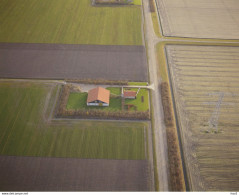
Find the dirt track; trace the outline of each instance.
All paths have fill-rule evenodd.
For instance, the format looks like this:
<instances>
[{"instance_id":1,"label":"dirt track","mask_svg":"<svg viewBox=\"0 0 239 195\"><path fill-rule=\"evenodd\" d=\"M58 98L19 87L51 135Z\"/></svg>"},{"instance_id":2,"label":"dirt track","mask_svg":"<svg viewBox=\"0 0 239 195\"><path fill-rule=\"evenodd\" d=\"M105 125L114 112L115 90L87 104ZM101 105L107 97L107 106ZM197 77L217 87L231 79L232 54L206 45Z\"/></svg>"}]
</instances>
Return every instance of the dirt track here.
<instances>
[{"instance_id":1,"label":"dirt track","mask_svg":"<svg viewBox=\"0 0 239 195\"><path fill-rule=\"evenodd\" d=\"M117 46L95 45L80 45L46 44L20 44L0 43L0 52L2 57L0 59L0 78L31 78L54 79L95 79L118 80L147 81L148 79L146 55L144 46Z\"/></svg>"},{"instance_id":2,"label":"dirt track","mask_svg":"<svg viewBox=\"0 0 239 195\"><path fill-rule=\"evenodd\" d=\"M93 159L83 159L61 158L50 158L30 157L0 156L0 191L149 191L148 177L149 178L148 162L145 160L115 160Z\"/></svg>"}]
</instances>

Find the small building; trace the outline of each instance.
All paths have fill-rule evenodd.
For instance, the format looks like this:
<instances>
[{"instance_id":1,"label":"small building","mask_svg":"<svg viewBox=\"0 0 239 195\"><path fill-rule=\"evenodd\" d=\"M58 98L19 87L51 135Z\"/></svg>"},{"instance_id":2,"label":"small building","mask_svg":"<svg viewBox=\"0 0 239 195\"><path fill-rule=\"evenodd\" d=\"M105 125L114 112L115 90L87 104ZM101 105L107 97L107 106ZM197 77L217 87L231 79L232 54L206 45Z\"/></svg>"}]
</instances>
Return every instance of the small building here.
<instances>
[{"instance_id":1,"label":"small building","mask_svg":"<svg viewBox=\"0 0 239 195\"><path fill-rule=\"evenodd\" d=\"M98 87L93 89L88 92L87 102L87 106L109 106L110 98L110 91L101 87Z\"/></svg>"},{"instance_id":2,"label":"small building","mask_svg":"<svg viewBox=\"0 0 239 195\"><path fill-rule=\"evenodd\" d=\"M123 95L124 98L129 99L136 99L137 93L138 92L134 91L124 90Z\"/></svg>"}]
</instances>

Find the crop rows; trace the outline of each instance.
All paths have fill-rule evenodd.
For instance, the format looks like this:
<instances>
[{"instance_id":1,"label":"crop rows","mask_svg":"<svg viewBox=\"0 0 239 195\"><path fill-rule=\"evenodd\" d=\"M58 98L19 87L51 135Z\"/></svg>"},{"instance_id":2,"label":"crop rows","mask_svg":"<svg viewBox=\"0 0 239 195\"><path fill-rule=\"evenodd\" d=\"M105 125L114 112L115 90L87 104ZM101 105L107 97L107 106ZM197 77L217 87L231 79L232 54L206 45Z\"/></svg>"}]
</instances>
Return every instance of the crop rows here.
<instances>
[{"instance_id":1,"label":"crop rows","mask_svg":"<svg viewBox=\"0 0 239 195\"><path fill-rule=\"evenodd\" d=\"M182 137L184 153L186 164L187 172L192 190L204 190L215 191L219 190L226 191L239 189L239 174L238 170L239 166L239 148L238 144L239 134L239 76L239 48L235 47L191 46L167 46L168 63L174 96L179 126Z\"/></svg>"}]
</instances>

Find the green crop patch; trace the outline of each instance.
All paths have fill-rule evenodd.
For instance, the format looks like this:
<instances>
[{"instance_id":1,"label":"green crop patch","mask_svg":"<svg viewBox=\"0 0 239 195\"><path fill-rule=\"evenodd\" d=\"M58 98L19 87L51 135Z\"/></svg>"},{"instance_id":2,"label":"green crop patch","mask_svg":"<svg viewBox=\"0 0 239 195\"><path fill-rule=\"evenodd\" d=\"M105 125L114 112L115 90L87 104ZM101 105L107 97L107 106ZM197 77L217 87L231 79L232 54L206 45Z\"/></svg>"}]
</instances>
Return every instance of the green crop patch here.
<instances>
[{"instance_id":1,"label":"green crop patch","mask_svg":"<svg viewBox=\"0 0 239 195\"><path fill-rule=\"evenodd\" d=\"M51 111L51 107L46 107L47 100L51 106L56 98L57 90L56 86L37 84L32 84L0 83L0 122L0 155L27 156L54 157L85 158L120 159L145 159L145 152L144 129L147 129L147 123L132 123L83 121L71 120L61 120L47 121L44 114Z\"/></svg>"},{"instance_id":2,"label":"green crop patch","mask_svg":"<svg viewBox=\"0 0 239 195\"><path fill-rule=\"evenodd\" d=\"M0 0L0 42L41 43L83 44L116 45L142 45L141 20L141 6L99 7L92 6L90 0L39 0L16 0L18 1Z\"/></svg>"}]
</instances>

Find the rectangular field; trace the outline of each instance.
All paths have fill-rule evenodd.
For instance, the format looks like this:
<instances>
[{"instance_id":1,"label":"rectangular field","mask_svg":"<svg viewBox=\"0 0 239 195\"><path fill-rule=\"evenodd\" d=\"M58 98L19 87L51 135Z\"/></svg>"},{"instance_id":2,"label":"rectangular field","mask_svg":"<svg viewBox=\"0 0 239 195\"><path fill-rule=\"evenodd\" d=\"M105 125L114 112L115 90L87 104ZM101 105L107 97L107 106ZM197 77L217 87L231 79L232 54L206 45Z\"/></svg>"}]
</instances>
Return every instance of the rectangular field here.
<instances>
[{"instance_id":1,"label":"rectangular field","mask_svg":"<svg viewBox=\"0 0 239 195\"><path fill-rule=\"evenodd\" d=\"M0 156L0 177L2 178L0 184L0 191L149 191L149 167L147 160L114 160L96 159L52 158L28 157Z\"/></svg>"},{"instance_id":2,"label":"rectangular field","mask_svg":"<svg viewBox=\"0 0 239 195\"><path fill-rule=\"evenodd\" d=\"M146 159L147 155L145 139L145 134L147 130L147 123L97 122L91 121L59 120L49 121L48 116L45 115L52 107L56 99L57 89L57 85L45 84L17 83L15 82L4 83L0 83L0 122L0 155L25 156L50 157L85 158L123 159ZM48 105L51 105L49 109Z\"/></svg>"},{"instance_id":3,"label":"rectangular field","mask_svg":"<svg viewBox=\"0 0 239 195\"><path fill-rule=\"evenodd\" d=\"M141 6L125 6L119 7L115 6L107 7L95 7L91 5L91 0L40 0L16 0L18 1L0 0L0 42L25 43L50 43L73 44L122 45L142 45L141 12Z\"/></svg>"},{"instance_id":4,"label":"rectangular field","mask_svg":"<svg viewBox=\"0 0 239 195\"><path fill-rule=\"evenodd\" d=\"M239 147L238 143L239 137L239 65L239 47L201 46L193 46L171 45L166 47L169 68L174 96L179 127L181 133L188 177L189 179L191 190L196 191L239 191Z\"/></svg>"},{"instance_id":5,"label":"rectangular field","mask_svg":"<svg viewBox=\"0 0 239 195\"><path fill-rule=\"evenodd\" d=\"M0 43L0 52L3 57L0 58L0 78L24 78L59 79L93 79L116 80L147 81L148 79L148 75L146 55L144 46L118 46L96 45L74 45L52 44L22 44Z\"/></svg>"},{"instance_id":6,"label":"rectangular field","mask_svg":"<svg viewBox=\"0 0 239 195\"><path fill-rule=\"evenodd\" d=\"M177 0L157 0L159 8L160 16L161 21L163 29L163 34L166 36L190 37L197 38L206 38L229 39L239 39L239 1L237 0Z\"/></svg>"}]
</instances>

